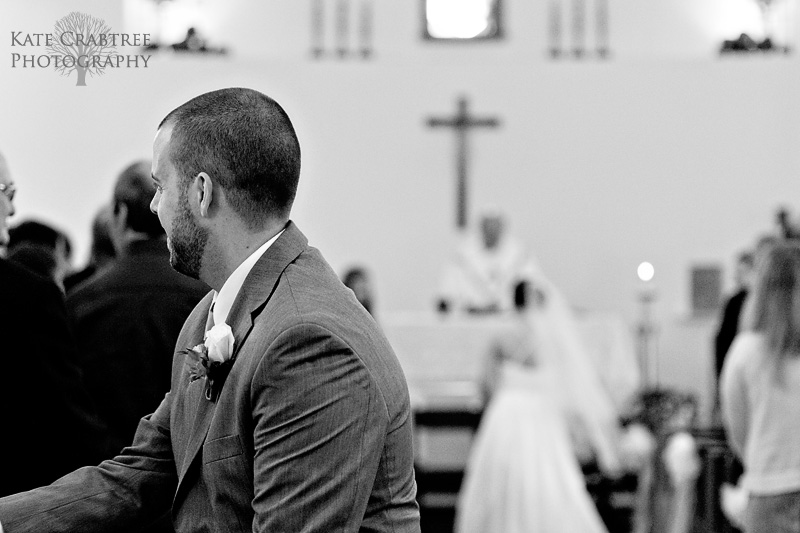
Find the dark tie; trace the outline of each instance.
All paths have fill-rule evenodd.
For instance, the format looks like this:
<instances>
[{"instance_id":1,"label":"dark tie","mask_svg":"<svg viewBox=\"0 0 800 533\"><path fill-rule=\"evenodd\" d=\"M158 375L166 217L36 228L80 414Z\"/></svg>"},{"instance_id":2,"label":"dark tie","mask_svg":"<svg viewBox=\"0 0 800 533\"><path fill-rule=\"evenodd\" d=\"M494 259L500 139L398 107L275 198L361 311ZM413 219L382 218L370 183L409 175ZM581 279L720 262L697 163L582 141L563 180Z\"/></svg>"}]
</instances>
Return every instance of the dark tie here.
<instances>
[{"instance_id":1,"label":"dark tie","mask_svg":"<svg viewBox=\"0 0 800 533\"><path fill-rule=\"evenodd\" d=\"M207 320L205 328L205 332L207 333L215 324L213 313L214 307L215 302L212 302L208 312Z\"/></svg>"}]
</instances>

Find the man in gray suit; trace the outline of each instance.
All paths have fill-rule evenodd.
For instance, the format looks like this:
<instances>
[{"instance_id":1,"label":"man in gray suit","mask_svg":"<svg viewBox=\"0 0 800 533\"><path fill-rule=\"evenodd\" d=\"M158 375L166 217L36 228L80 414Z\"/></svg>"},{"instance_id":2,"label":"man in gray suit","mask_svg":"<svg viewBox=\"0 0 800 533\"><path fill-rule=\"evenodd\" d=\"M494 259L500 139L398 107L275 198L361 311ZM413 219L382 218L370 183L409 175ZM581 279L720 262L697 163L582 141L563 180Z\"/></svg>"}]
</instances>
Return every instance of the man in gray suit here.
<instances>
[{"instance_id":1,"label":"man in gray suit","mask_svg":"<svg viewBox=\"0 0 800 533\"><path fill-rule=\"evenodd\" d=\"M154 142L153 175L157 190L151 206L167 232L171 265L182 273L199 278L214 289L190 314L177 340L170 391L155 412L141 420L132 444L112 460L76 471L46 487L0 499L0 520L8 533L135 531L171 509L176 532L419 532L408 391L400 365L377 325L289 218L299 176L300 150L291 122L279 104L257 91L235 88L206 93L173 110L160 125Z\"/></svg>"}]
</instances>

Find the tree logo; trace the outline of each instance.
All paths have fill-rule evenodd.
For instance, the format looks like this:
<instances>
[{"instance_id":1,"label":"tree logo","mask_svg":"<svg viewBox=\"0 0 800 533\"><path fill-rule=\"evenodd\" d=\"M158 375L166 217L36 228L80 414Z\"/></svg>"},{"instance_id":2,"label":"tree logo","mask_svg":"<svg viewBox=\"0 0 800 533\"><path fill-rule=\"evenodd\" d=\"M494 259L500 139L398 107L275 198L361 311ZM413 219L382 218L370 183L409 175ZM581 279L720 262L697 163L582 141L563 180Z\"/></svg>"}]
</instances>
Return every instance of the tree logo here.
<instances>
[{"instance_id":1,"label":"tree logo","mask_svg":"<svg viewBox=\"0 0 800 533\"><path fill-rule=\"evenodd\" d=\"M73 71L78 73L76 86L85 86L87 73L92 76L97 75L102 75L105 68L109 65L109 61L116 51L116 47L109 37L111 29L103 20L87 14L77 12L73 12L55 22L51 43L46 49L53 55L58 55L62 57L62 61L55 63L55 70L65 76L69 76Z\"/></svg>"},{"instance_id":2,"label":"tree logo","mask_svg":"<svg viewBox=\"0 0 800 533\"><path fill-rule=\"evenodd\" d=\"M11 31L11 46L14 50L11 54L11 69L47 69L52 67L63 76L68 76L75 72L77 79L76 86L86 86L87 73L91 76L102 75L105 69L136 68L148 68L148 63L151 58L149 54L133 54L117 53L117 47L136 47L140 50L150 49L150 33L113 33L109 26L101 19L80 12L73 12L58 20L52 33L15 31ZM36 51L44 47L45 53Z\"/></svg>"}]
</instances>

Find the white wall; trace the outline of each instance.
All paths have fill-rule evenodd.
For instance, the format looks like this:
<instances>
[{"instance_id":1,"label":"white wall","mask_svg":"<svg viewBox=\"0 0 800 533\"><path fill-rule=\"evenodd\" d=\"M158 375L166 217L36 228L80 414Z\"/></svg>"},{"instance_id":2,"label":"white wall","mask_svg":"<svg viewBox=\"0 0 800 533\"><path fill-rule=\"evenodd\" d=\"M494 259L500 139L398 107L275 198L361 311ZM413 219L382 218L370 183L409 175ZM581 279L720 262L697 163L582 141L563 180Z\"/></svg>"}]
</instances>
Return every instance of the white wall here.
<instances>
[{"instance_id":1,"label":"white wall","mask_svg":"<svg viewBox=\"0 0 800 533\"><path fill-rule=\"evenodd\" d=\"M740 20L720 29L722 1L667 2L612 2L612 61L551 62L546 59L544 22L544 4L508 0L509 39L484 46L437 45L419 41L418 2L377 3L376 58L368 62L312 61L309 56L308 2L203 1L215 28L234 32L222 40L237 52L226 59L154 57L147 69L108 70L81 87L49 70L10 68L10 31L49 31L54 21L72 10L90 12L122 31L124 6L119 2L38 0L0 4L0 144L19 186L18 219L35 215L60 225L74 237L79 262L86 258L89 224L96 208L110 196L113 178L131 159L148 156L156 125L169 110L203 91L234 85L252 86L278 99L293 118L304 150L304 167L294 218L337 269L361 261L374 269L381 312L429 308L432 302L439 268L448 255L454 234L454 135L425 127L427 116L453 113L457 95L469 95L474 113L499 116L502 128L471 135L473 209L492 203L505 207L513 230L537 255L542 266L578 307L618 312L633 325L637 315L635 267L644 259L656 264L662 377L700 390L707 385L713 319L687 324L689 266L698 262L731 266L734 255L770 226L777 205L798 206L798 57L717 58L718 35L737 37ZM743 0L739 14L751 6Z\"/></svg>"}]
</instances>

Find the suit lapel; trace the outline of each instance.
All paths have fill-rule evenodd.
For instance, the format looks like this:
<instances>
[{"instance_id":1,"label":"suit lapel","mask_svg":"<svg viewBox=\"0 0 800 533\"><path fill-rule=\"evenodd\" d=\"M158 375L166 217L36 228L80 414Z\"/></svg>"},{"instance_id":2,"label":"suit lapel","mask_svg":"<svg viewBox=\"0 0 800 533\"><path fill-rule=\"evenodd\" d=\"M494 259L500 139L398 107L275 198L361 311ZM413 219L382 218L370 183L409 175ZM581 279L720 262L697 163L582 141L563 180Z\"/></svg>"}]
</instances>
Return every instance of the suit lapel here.
<instances>
[{"instance_id":1,"label":"suit lapel","mask_svg":"<svg viewBox=\"0 0 800 533\"><path fill-rule=\"evenodd\" d=\"M270 247L256 263L244 282L230 311L228 321L234 334L234 348L233 355L236 359L252 329L255 318L267 303L274 290L283 271L307 247L307 240L293 222L289 222L283 233ZM198 384L190 385L191 391L184 391L188 396L186 402L199 402L183 462L179 472L179 489L189 468L195 460L209 430L217 404L221 401L225 389L234 386L226 381L222 392L215 403L205 399L204 387ZM202 342L204 321L200 321L200 342Z\"/></svg>"},{"instance_id":2,"label":"suit lapel","mask_svg":"<svg viewBox=\"0 0 800 533\"><path fill-rule=\"evenodd\" d=\"M186 395L184 402L187 408L193 408L194 423L189 434L189 439L186 452L182 454L183 460L179 468L179 480L183 477L191 461L193 454L189 455L188 451L197 449L198 443L195 441L199 438L201 443L207 431L214 405L215 404L204 399L204 385L201 381L191 382L188 377L189 369L185 363L182 372L184 372L183 381L185 389L182 393ZM212 292L202 303L203 312L197 317L189 334L190 343L183 349L188 349L197 345L203 343L210 308L212 301ZM183 428L184 432L189 428Z\"/></svg>"}]
</instances>

